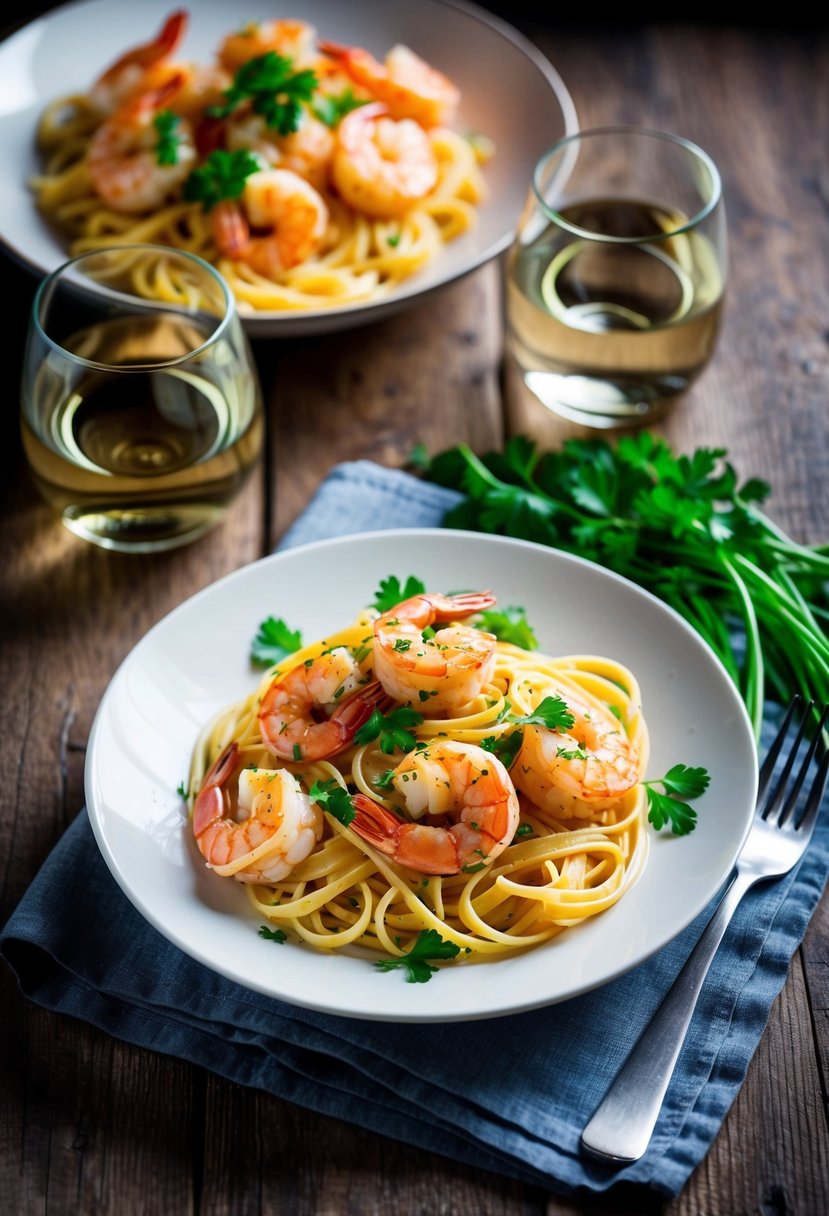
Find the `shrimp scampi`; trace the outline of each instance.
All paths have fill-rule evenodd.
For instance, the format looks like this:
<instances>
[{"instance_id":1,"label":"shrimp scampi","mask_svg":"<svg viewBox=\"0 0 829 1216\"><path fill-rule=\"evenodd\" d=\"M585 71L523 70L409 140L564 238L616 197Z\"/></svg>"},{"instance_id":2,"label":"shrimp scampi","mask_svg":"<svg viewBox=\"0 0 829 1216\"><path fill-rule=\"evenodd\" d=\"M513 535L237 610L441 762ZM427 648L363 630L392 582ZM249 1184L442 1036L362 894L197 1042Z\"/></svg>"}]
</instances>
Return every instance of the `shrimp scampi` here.
<instances>
[{"instance_id":1,"label":"shrimp scampi","mask_svg":"<svg viewBox=\"0 0 829 1216\"><path fill-rule=\"evenodd\" d=\"M438 181L438 165L429 137L420 125L410 119L395 120L388 115L386 106L371 103L351 111L339 124L331 166L331 180L343 199L356 210L370 216L381 218L397 218L430 193Z\"/></svg>"}]
</instances>

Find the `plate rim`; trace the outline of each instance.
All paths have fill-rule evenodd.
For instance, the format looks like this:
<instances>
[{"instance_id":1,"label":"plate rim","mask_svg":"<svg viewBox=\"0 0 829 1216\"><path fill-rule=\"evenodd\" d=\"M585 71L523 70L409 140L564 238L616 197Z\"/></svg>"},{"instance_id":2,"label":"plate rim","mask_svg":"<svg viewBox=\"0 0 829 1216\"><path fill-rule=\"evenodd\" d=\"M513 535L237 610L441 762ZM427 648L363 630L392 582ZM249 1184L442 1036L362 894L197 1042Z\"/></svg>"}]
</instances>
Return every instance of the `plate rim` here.
<instances>
[{"instance_id":1,"label":"plate rim","mask_svg":"<svg viewBox=\"0 0 829 1216\"><path fill-rule=\"evenodd\" d=\"M181 937L135 894L114 853L99 812L95 810L94 773L102 728L116 684L144 646L176 616L195 607L218 588L244 576L252 569L275 565L292 555L349 544L363 545L383 537L390 541L419 537L430 541L438 537L500 545L564 562L620 584L648 599L703 650L732 692L732 708L736 708L746 738L754 738L748 713L722 662L684 618L658 597L621 575L580 556L534 542L487 533L436 527L420 527L362 531L313 541L265 555L222 576L175 606L139 639L117 667L102 696L90 728L84 772L87 815L100 852L118 886L146 921L191 959L244 988L289 1006L334 1016L418 1024L487 1019L514 1015L566 1001L601 987L646 962L687 929L720 888L731 871L750 829L758 781L758 759L756 746L752 746L753 772L748 780L753 794L743 816L741 839L732 843L727 865L714 888L703 893L693 906L682 913L680 927L658 934L648 947L597 979L572 986L561 995L534 997L482 1012L420 1012L410 1009L370 1011L287 995L255 977L241 976L225 963L219 963ZM297 946L314 958L311 948Z\"/></svg>"}]
</instances>

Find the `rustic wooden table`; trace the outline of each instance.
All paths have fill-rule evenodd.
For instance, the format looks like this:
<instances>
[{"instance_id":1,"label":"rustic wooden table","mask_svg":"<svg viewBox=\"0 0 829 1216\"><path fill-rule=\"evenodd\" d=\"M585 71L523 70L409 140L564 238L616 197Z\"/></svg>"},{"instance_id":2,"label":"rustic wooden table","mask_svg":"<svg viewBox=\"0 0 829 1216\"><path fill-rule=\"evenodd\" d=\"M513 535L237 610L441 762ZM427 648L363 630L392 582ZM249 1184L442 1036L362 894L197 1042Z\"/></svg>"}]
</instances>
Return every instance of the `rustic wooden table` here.
<instances>
[{"instance_id":1,"label":"rustic wooden table","mask_svg":"<svg viewBox=\"0 0 829 1216\"><path fill-rule=\"evenodd\" d=\"M577 428L556 421L525 396L503 361L500 266L489 266L400 317L349 334L291 343L259 343L256 351L270 414L267 455L222 527L188 549L152 559L112 555L87 546L62 529L35 494L23 464L15 421L17 370L31 280L4 262L5 297L16 309L4 349L11 395L2 422L2 723L3 795L0 799L0 916L6 918L83 802L82 766L92 715L117 664L147 629L192 592L270 551L334 462L361 456L399 467L416 441L433 451L462 440L483 451L522 431L554 446ZM628 121L672 129L704 145L722 167L730 226L732 263L725 331L712 365L663 429L676 447L726 446L742 475L757 474L773 484L770 514L797 538L810 542L829 536L829 427L826 398L829 301L826 237L829 55L822 35L673 25L541 32L526 26L571 88L582 126ZM269 1212L298 1216L325 1213L571 1213L586 1210L548 1193L377 1137L162 1056L134 1049L78 1022L50 1015L22 1000L6 967L0 970L3 1033L0 1037L0 1196L10 1213ZM815 1214L829 1210L829 1157L825 1081L829 1068L829 899L825 898L796 957L744 1085L708 1156L666 1213L699 1216L754 1212ZM661 1203L631 1194L618 1197L614 1211L663 1211Z\"/></svg>"}]
</instances>

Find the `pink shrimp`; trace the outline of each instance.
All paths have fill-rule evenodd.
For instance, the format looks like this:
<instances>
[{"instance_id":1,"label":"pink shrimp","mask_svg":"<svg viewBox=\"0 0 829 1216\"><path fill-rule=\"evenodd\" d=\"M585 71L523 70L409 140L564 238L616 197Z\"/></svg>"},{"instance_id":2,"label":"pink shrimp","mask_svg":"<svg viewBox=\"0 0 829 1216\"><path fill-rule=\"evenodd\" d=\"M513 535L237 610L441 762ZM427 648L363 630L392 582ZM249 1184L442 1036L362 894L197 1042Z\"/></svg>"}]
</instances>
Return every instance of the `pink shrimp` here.
<instances>
[{"instance_id":1,"label":"pink shrimp","mask_svg":"<svg viewBox=\"0 0 829 1216\"><path fill-rule=\"evenodd\" d=\"M262 699L258 716L263 742L280 759L311 762L332 756L349 746L358 729L368 720L374 708L388 706L388 699L378 682L361 685L362 676L356 660L346 647L337 647L307 663L301 663L273 681Z\"/></svg>"},{"instance_id":2,"label":"pink shrimp","mask_svg":"<svg viewBox=\"0 0 829 1216\"><path fill-rule=\"evenodd\" d=\"M184 37L188 21L187 10L177 10L167 18L161 30L155 38L126 52L97 79L90 91L90 96L95 107L103 114L113 113L119 107L145 89L148 72L162 63L172 55Z\"/></svg>"},{"instance_id":3,"label":"pink shrimp","mask_svg":"<svg viewBox=\"0 0 829 1216\"><path fill-rule=\"evenodd\" d=\"M403 601L377 618L374 623L374 674L394 701L426 706L429 713L458 709L473 700L493 677L496 659L494 635L472 627L457 624L438 630L432 638L424 639L422 631L436 623L449 623L485 610L495 604L495 597L488 591L467 593L450 597L427 592Z\"/></svg>"},{"instance_id":4,"label":"pink shrimp","mask_svg":"<svg viewBox=\"0 0 829 1216\"><path fill-rule=\"evenodd\" d=\"M265 277L270 278L307 260L321 247L328 220L328 209L320 194L304 179L287 169L267 169L255 172L247 178L240 202L227 200L218 204L212 211L213 236L220 253L234 260L243 262ZM251 235L251 227L268 230L262 235Z\"/></svg>"},{"instance_id":5,"label":"pink shrimp","mask_svg":"<svg viewBox=\"0 0 829 1216\"><path fill-rule=\"evenodd\" d=\"M438 182L437 160L427 133L412 119L396 120L388 116L385 105L373 103L351 111L338 125L330 172L332 182L344 200L358 212L378 218L394 218L403 214L427 195Z\"/></svg>"},{"instance_id":6,"label":"pink shrimp","mask_svg":"<svg viewBox=\"0 0 829 1216\"><path fill-rule=\"evenodd\" d=\"M634 786L639 779L638 756L620 721L602 703L580 696L568 687L554 691L566 704L574 722L570 727L553 731L543 726L529 725L524 727L522 745L512 769L516 787L538 806L551 813L577 818L586 817L608 806Z\"/></svg>"},{"instance_id":7,"label":"pink shrimp","mask_svg":"<svg viewBox=\"0 0 829 1216\"><path fill-rule=\"evenodd\" d=\"M239 773L235 808L228 787L238 764L238 744L233 742L219 757L206 774L194 804L192 826L196 843L208 866L223 876L231 876L241 882L278 882L288 877L294 867L309 855L321 837L323 824L322 812L302 789L297 779L288 770L244 769Z\"/></svg>"},{"instance_id":8,"label":"pink shrimp","mask_svg":"<svg viewBox=\"0 0 829 1216\"><path fill-rule=\"evenodd\" d=\"M362 839L401 865L426 874L450 874L473 871L491 861L508 846L519 824L519 805L515 790L505 766L492 754L475 745L451 740L434 741L422 750L410 752L396 768L391 782L409 815L416 818L426 815L447 817L455 821L449 827L405 821L361 792L351 799L356 814L350 826Z\"/></svg>"},{"instance_id":9,"label":"pink shrimp","mask_svg":"<svg viewBox=\"0 0 829 1216\"><path fill-rule=\"evenodd\" d=\"M128 102L98 128L91 140L87 157L89 179L96 194L114 210L128 213L149 211L159 207L187 176L196 155L189 123L179 118L176 130L176 158L174 163L160 163L158 152L159 135L154 120L180 88L181 79L174 75L165 84Z\"/></svg>"},{"instance_id":10,"label":"pink shrimp","mask_svg":"<svg viewBox=\"0 0 829 1216\"><path fill-rule=\"evenodd\" d=\"M446 76L432 67L407 47L399 44L390 49L383 65L365 49L325 41L320 44L320 50L338 62L356 84L365 88L374 99L386 105L391 116L396 119L412 119L425 128L452 124L460 98L460 91Z\"/></svg>"}]
</instances>

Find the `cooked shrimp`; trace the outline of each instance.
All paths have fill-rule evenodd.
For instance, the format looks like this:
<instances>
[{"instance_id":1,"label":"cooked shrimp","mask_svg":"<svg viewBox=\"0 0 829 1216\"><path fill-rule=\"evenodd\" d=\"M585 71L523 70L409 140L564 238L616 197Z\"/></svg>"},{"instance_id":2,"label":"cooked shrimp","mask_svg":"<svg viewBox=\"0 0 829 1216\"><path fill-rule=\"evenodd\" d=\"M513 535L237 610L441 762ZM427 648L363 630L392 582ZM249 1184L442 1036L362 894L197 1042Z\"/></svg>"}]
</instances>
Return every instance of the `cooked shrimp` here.
<instances>
[{"instance_id":1,"label":"cooked shrimp","mask_svg":"<svg viewBox=\"0 0 829 1216\"><path fill-rule=\"evenodd\" d=\"M332 756L350 744L356 731L367 721L373 709L386 702L382 687L376 682L363 685L361 671L351 652L345 647L337 647L313 660L299 665L273 681L263 697L258 714L263 741L269 750L284 760L316 761Z\"/></svg>"},{"instance_id":2,"label":"cooked shrimp","mask_svg":"<svg viewBox=\"0 0 829 1216\"><path fill-rule=\"evenodd\" d=\"M95 108L103 114L110 114L145 89L147 83L147 73L170 57L185 36L188 19L187 10L177 10L168 17L158 35L147 43L131 49L124 54L102 74L90 89L90 97Z\"/></svg>"},{"instance_id":3,"label":"cooked shrimp","mask_svg":"<svg viewBox=\"0 0 829 1216\"><path fill-rule=\"evenodd\" d=\"M226 789L238 761L238 744L232 743L207 772L195 801L192 825L196 842L209 867L243 882L278 882L287 877L295 866L310 854L322 833L322 812L302 789L297 779L286 770L244 769L238 774L237 819L231 818L232 804Z\"/></svg>"},{"instance_id":4,"label":"cooked shrimp","mask_svg":"<svg viewBox=\"0 0 829 1216\"><path fill-rule=\"evenodd\" d=\"M365 88L374 99L384 104L394 119L412 119L425 128L452 124L460 98L460 91L446 76L432 67L406 46L397 44L389 51L383 65L365 49L345 46L334 42L325 41L320 44L320 50L340 63L355 83Z\"/></svg>"},{"instance_id":5,"label":"cooked shrimp","mask_svg":"<svg viewBox=\"0 0 829 1216\"><path fill-rule=\"evenodd\" d=\"M316 44L316 30L307 23L292 19L279 19L262 22L251 22L238 31L227 36L221 45L218 54L219 60L229 71L234 72L251 60L272 51L292 60L295 66L305 66L314 59Z\"/></svg>"},{"instance_id":6,"label":"cooked shrimp","mask_svg":"<svg viewBox=\"0 0 829 1216\"><path fill-rule=\"evenodd\" d=\"M438 181L438 165L429 137L421 127L411 119L395 120L389 117L384 106L374 103L352 110L340 123L336 132L336 144L331 166L331 180L345 201L358 212L380 218L394 218L401 215L430 193Z\"/></svg>"},{"instance_id":7,"label":"cooked shrimp","mask_svg":"<svg viewBox=\"0 0 829 1216\"><path fill-rule=\"evenodd\" d=\"M187 176L196 155L189 124L181 118L176 131L177 142L177 158L174 164L159 164L157 149L159 136L153 121L179 89L180 81L175 76L159 88L141 95L126 104L98 128L91 140L87 160L88 173L93 190L114 210L128 213L147 211L159 207Z\"/></svg>"},{"instance_id":8,"label":"cooked shrimp","mask_svg":"<svg viewBox=\"0 0 829 1216\"><path fill-rule=\"evenodd\" d=\"M321 195L307 181L285 168L256 171L247 178L240 201L225 201L218 204L212 211L212 230L219 252L234 260L244 262L263 276L273 278L281 272L305 261L321 247L328 220L328 209ZM251 235L251 227L267 230L267 235Z\"/></svg>"},{"instance_id":9,"label":"cooked shrimp","mask_svg":"<svg viewBox=\"0 0 829 1216\"><path fill-rule=\"evenodd\" d=\"M550 730L542 726L524 726L522 745L511 771L518 789L544 810L573 817L585 817L609 805L633 787L639 779L638 758L621 722L598 702L589 702L567 688L558 691L575 721L569 729Z\"/></svg>"},{"instance_id":10,"label":"cooked shrimp","mask_svg":"<svg viewBox=\"0 0 829 1216\"><path fill-rule=\"evenodd\" d=\"M303 111L296 131L284 136L269 128L262 116L252 113L228 121L225 130L225 143L229 150L247 148L260 156L266 164L289 170L309 182L319 191L327 186L328 169L335 143L335 137L330 128L307 112Z\"/></svg>"},{"instance_id":11,"label":"cooked shrimp","mask_svg":"<svg viewBox=\"0 0 829 1216\"><path fill-rule=\"evenodd\" d=\"M476 869L502 852L510 842L519 824L519 805L513 784L504 765L492 754L475 745L449 740L432 742L426 749L410 752L396 768L391 782L411 816L418 820L424 815L445 816L455 821L448 827L404 821L363 793L356 794L352 800L356 814L350 825L363 839L401 865L428 874L452 874Z\"/></svg>"},{"instance_id":12,"label":"cooked shrimp","mask_svg":"<svg viewBox=\"0 0 829 1216\"><path fill-rule=\"evenodd\" d=\"M429 713L456 709L470 702L493 677L496 659L494 635L478 629L457 624L438 630L431 639L424 639L422 631L436 623L446 623L467 617L492 606L496 600L490 592L471 592L451 597L432 593L414 596L400 603L377 618L374 624L374 674L394 701L426 705Z\"/></svg>"}]
</instances>

